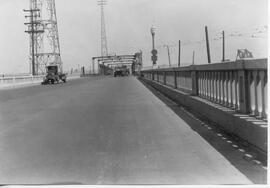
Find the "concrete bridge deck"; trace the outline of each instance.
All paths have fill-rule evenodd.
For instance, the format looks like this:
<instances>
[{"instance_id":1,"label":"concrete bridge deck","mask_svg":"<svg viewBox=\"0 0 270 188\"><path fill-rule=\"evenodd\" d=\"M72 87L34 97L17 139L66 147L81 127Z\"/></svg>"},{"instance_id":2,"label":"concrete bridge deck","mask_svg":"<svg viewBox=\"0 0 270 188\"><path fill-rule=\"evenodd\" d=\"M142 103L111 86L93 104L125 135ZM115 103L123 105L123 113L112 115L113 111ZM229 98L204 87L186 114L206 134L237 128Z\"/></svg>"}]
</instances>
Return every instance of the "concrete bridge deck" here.
<instances>
[{"instance_id":1,"label":"concrete bridge deck","mask_svg":"<svg viewBox=\"0 0 270 188\"><path fill-rule=\"evenodd\" d=\"M70 81L66 84L39 86L0 91L0 184L7 184L250 184L255 183L234 166L219 152L191 128L188 123L181 118L153 94L141 83L134 77L93 77Z\"/></svg>"}]
</instances>

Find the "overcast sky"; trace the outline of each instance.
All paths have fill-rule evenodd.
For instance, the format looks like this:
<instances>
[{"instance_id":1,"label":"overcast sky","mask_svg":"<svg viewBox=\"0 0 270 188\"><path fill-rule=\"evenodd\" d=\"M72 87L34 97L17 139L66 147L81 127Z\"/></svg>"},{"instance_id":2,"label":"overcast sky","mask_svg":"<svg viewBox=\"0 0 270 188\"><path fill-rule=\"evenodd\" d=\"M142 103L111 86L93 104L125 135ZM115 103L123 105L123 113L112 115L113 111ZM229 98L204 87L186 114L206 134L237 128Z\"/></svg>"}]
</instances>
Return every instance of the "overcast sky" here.
<instances>
[{"instance_id":1,"label":"overcast sky","mask_svg":"<svg viewBox=\"0 0 270 188\"><path fill-rule=\"evenodd\" d=\"M108 0L105 10L106 27L109 53L114 54L135 54L140 48L143 52L144 65L147 66L151 65L150 57L151 45L151 38L150 29L153 24L156 28L156 42L158 53L158 64L168 64L168 58L166 49L163 45L171 45L170 49L172 62L173 64L177 64L178 40L183 42L181 61L183 65L189 65L192 61L192 51L195 50L195 64L207 63L207 59L204 38L205 40L204 26L208 26L210 38L211 55L213 62L220 62L222 57L221 50L221 39L217 40L221 31L225 29L226 37L226 59L235 60L237 49L247 48L257 58L267 57L267 35L265 26L267 25L267 0ZM100 54L100 9L97 5L97 0L55 0L57 12L61 52L62 59L64 63L64 69L69 71L72 67L76 68L78 65L89 67L92 57ZM10 73L29 72L29 36L24 32L26 28L23 24L25 21L23 9L29 8L29 0L0 0L0 73Z\"/></svg>"}]
</instances>

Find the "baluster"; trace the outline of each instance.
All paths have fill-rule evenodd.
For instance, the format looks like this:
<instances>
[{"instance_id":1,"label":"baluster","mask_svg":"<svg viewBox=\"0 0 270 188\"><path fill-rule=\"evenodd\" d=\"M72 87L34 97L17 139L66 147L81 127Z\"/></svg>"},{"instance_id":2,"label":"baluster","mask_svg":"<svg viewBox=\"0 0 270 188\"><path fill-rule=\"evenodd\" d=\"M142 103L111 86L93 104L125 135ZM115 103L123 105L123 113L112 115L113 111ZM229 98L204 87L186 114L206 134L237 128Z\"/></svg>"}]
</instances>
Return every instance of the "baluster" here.
<instances>
[{"instance_id":1,"label":"baluster","mask_svg":"<svg viewBox=\"0 0 270 188\"><path fill-rule=\"evenodd\" d=\"M203 76L202 81L202 88L203 98L205 98L206 94L205 90L206 92L205 79L205 72L202 72L202 78Z\"/></svg>"},{"instance_id":2,"label":"baluster","mask_svg":"<svg viewBox=\"0 0 270 188\"><path fill-rule=\"evenodd\" d=\"M216 87L217 89L216 84L216 77L215 73L217 72L213 72L212 74L213 82L213 101L216 102Z\"/></svg>"},{"instance_id":3,"label":"baluster","mask_svg":"<svg viewBox=\"0 0 270 188\"><path fill-rule=\"evenodd\" d=\"M263 113L264 109L264 89L263 91L264 87L264 71L259 71L258 74L258 78L257 93L258 110L258 113L259 117L263 117L264 111Z\"/></svg>"},{"instance_id":4,"label":"baluster","mask_svg":"<svg viewBox=\"0 0 270 188\"><path fill-rule=\"evenodd\" d=\"M178 74L178 88L181 88L181 71L179 71Z\"/></svg>"},{"instance_id":5,"label":"baluster","mask_svg":"<svg viewBox=\"0 0 270 188\"><path fill-rule=\"evenodd\" d=\"M225 90L224 92L225 84L225 72L221 72L221 91L222 89L221 94L221 103L222 105L225 104Z\"/></svg>"},{"instance_id":6,"label":"baluster","mask_svg":"<svg viewBox=\"0 0 270 188\"><path fill-rule=\"evenodd\" d=\"M232 91L231 96L232 96L231 100L231 104L232 108L236 109L235 108L236 100L236 93L235 86L236 82L235 79L236 81L235 72L234 70L232 73Z\"/></svg>"},{"instance_id":7,"label":"baluster","mask_svg":"<svg viewBox=\"0 0 270 188\"><path fill-rule=\"evenodd\" d=\"M216 102L217 104L218 98L218 72L216 72L214 73L215 81L215 87L214 85L215 91L215 98L214 102Z\"/></svg>"},{"instance_id":8,"label":"baluster","mask_svg":"<svg viewBox=\"0 0 270 188\"><path fill-rule=\"evenodd\" d=\"M221 85L220 72L217 72L217 103L220 103L221 101Z\"/></svg>"},{"instance_id":9,"label":"baluster","mask_svg":"<svg viewBox=\"0 0 270 188\"><path fill-rule=\"evenodd\" d=\"M188 87L191 92L192 92L192 83L191 70L190 72L189 70L187 79L188 81Z\"/></svg>"},{"instance_id":10,"label":"baluster","mask_svg":"<svg viewBox=\"0 0 270 188\"><path fill-rule=\"evenodd\" d=\"M224 105L227 106L228 102L228 73L226 70L225 74L225 78L224 91Z\"/></svg>"},{"instance_id":11,"label":"baluster","mask_svg":"<svg viewBox=\"0 0 270 188\"><path fill-rule=\"evenodd\" d=\"M192 90L191 77L191 72L189 72L191 71L187 72L187 78L186 76L187 80L187 87L191 92Z\"/></svg>"},{"instance_id":12,"label":"baluster","mask_svg":"<svg viewBox=\"0 0 270 188\"><path fill-rule=\"evenodd\" d=\"M214 103L215 99L215 78L214 71L212 71L211 74L211 101L213 101Z\"/></svg>"},{"instance_id":13,"label":"baluster","mask_svg":"<svg viewBox=\"0 0 270 188\"><path fill-rule=\"evenodd\" d=\"M211 78L211 72L208 72L208 100L212 101L211 100L212 95L211 90L212 88L211 83L212 85Z\"/></svg>"},{"instance_id":14,"label":"baluster","mask_svg":"<svg viewBox=\"0 0 270 188\"><path fill-rule=\"evenodd\" d=\"M230 90L229 95L229 107L233 107L233 88L232 90L233 86L232 87L233 83L233 72L231 71L230 70L229 75L230 79L229 80L230 84L229 82L229 92Z\"/></svg>"},{"instance_id":15,"label":"baluster","mask_svg":"<svg viewBox=\"0 0 270 188\"><path fill-rule=\"evenodd\" d=\"M179 86L177 87L182 88L181 76L182 72L183 71L180 71L178 77L179 83L178 81Z\"/></svg>"},{"instance_id":16,"label":"baluster","mask_svg":"<svg viewBox=\"0 0 270 188\"><path fill-rule=\"evenodd\" d=\"M210 74L211 73L207 72L207 98L209 101L210 97Z\"/></svg>"},{"instance_id":17,"label":"baluster","mask_svg":"<svg viewBox=\"0 0 270 188\"><path fill-rule=\"evenodd\" d=\"M255 99L255 112L254 110L255 114L253 115L257 116L259 115L258 104L258 93L259 81L259 77L258 72L257 70L253 72L254 74L254 85Z\"/></svg>"},{"instance_id":18,"label":"baluster","mask_svg":"<svg viewBox=\"0 0 270 188\"><path fill-rule=\"evenodd\" d=\"M206 100L207 98L208 87L207 80L208 82L207 77L207 72L205 72L204 75L205 76L204 83L205 97Z\"/></svg>"},{"instance_id":19,"label":"baluster","mask_svg":"<svg viewBox=\"0 0 270 188\"><path fill-rule=\"evenodd\" d=\"M211 101L214 101L215 96L214 93L215 95L214 90L215 92L214 83L214 73L212 70L210 73L211 88Z\"/></svg>"},{"instance_id":20,"label":"baluster","mask_svg":"<svg viewBox=\"0 0 270 188\"><path fill-rule=\"evenodd\" d=\"M201 95L201 76L199 71L197 75L198 77L198 93L200 97Z\"/></svg>"},{"instance_id":21,"label":"baluster","mask_svg":"<svg viewBox=\"0 0 270 188\"><path fill-rule=\"evenodd\" d=\"M262 101L262 111L261 116L264 118L266 118L266 110L265 112L266 107L264 106L268 105L266 103L265 91L266 81L265 76L266 78L266 73L265 71L261 71L260 76L261 81L261 85Z\"/></svg>"},{"instance_id":22,"label":"baluster","mask_svg":"<svg viewBox=\"0 0 270 188\"><path fill-rule=\"evenodd\" d=\"M249 94L249 103L248 110L250 114L251 112L251 115L254 115L255 113L255 98L254 85L254 81L252 71L248 71L248 78Z\"/></svg>"},{"instance_id":23,"label":"baluster","mask_svg":"<svg viewBox=\"0 0 270 188\"><path fill-rule=\"evenodd\" d=\"M220 73L220 104L222 104L223 106L224 100L224 73L222 70Z\"/></svg>"},{"instance_id":24,"label":"baluster","mask_svg":"<svg viewBox=\"0 0 270 188\"><path fill-rule=\"evenodd\" d=\"M182 89L184 86L184 75L183 77L184 72L181 72L181 83Z\"/></svg>"},{"instance_id":25,"label":"baluster","mask_svg":"<svg viewBox=\"0 0 270 188\"><path fill-rule=\"evenodd\" d=\"M240 107L239 92L239 84L238 75L238 71L236 71L235 74L235 108L237 111Z\"/></svg>"},{"instance_id":26,"label":"baluster","mask_svg":"<svg viewBox=\"0 0 270 188\"><path fill-rule=\"evenodd\" d=\"M211 95L213 94L212 89L213 91L212 82L212 72L209 72L209 100L211 101L213 96Z\"/></svg>"},{"instance_id":27,"label":"baluster","mask_svg":"<svg viewBox=\"0 0 270 188\"><path fill-rule=\"evenodd\" d=\"M202 97L205 98L205 72L200 73L202 74Z\"/></svg>"},{"instance_id":28,"label":"baluster","mask_svg":"<svg viewBox=\"0 0 270 188\"><path fill-rule=\"evenodd\" d=\"M186 88L186 72L187 71L183 72L183 84L185 90Z\"/></svg>"},{"instance_id":29,"label":"baluster","mask_svg":"<svg viewBox=\"0 0 270 188\"><path fill-rule=\"evenodd\" d=\"M207 71L206 74L206 99L209 99L209 75Z\"/></svg>"},{"instance_id":30,"label":"baluster","mask_svg":"<svg viewBox=\"0 0 270 188\"><path fill-rule=\"evenodd\" d=\"M268 91L267 93L268 85L267 77L267 73L265 70L264 83L265 83L264 86L264 112L265 112L264 116L267 120L268 114Z\"/></svg>"},{"instance_id":31,"label":"baluster","mask_svg":"<svg viewBox=\"0 0 270 188\"><path fill-rule=\"evenodd\" d=\"M255 95L256 85L255 87L256 83L256 76L255 72L251 71L249 71L248 76L249 81L250 97L250 105L249 109L251 114L254 115L256 114L255 109L256 111L256 93Z\"/></svg>"},{"instance_id":32,"label":"baluster","mask_svg":"<svg viewBox=\"0 0 270 188\"><path fill-rule=\"evenodd\" d=\"M213 74L212 70L209 74L210 76L210 101L213 101L214 96L213 95L214 92L213 91L214 87L213 89L213 76L212 72Z\"/></svg>"},{"instance_id":33,"label":"baluster","mask_svg":"<svg viewBox=\"0 0 270 188\"><path fill-rule=\"evenodd\" d=\"M203 87L202 89L203 85L203 77L202 72L199 72L200 80L200 97L203 97Z\"/></svg>"}]
</instances>

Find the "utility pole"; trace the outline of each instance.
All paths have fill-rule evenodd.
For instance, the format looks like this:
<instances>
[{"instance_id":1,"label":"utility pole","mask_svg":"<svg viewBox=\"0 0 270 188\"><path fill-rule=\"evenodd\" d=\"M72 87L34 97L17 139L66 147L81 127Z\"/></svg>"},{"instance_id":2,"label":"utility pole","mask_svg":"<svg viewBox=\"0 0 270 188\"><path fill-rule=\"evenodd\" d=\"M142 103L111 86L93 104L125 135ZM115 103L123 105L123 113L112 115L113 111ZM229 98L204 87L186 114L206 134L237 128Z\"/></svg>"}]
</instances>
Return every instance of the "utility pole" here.
<instances>
[{"instance_id":1,"label":"utility pole","mask_svg":"<svg viewBox=\"0 0 270 188\"><path fill-rule=\"evenodd\" d=\"M39 33L44 33L44 31L42 28L41 30L37 29L41 24L41 22L36 20L38 19L36 18L40 17L40 9L34 9L32 8L28 10L23 10L24 12L28 12L30 15L25 16L25 18L30 18L30 22L28 23L23 23L28 26L28 30L24 32L30 34L31 42L30 40L30 45L31 53L30 51L31 57L31 71L30 71L33 76L37 74L36 65L36 59L37 53L35 49L36 49L35 39L35 35Z\"/></svg>"},{"instance_id":2,"label":"utility pole","mask_svg":"<svg viewBox=\"0 0 270 188\"><path fill-rule=\"evenodd\" d=\"M178 60L178 67L180 67L181 53L181 41L179 39L179 47Z\"/></svg>"},{"instance_id":3,"label":"utility pole","mask_svg":"<svg viewBox=\"0 0 270 188\"><path fill-rule=\"evenodd\" d=\"M222 33L223 40L222 47L222 61L225 62L225 33L223 30Z\"/></svg>"},{"instance_id":4,"label":"utility pole","mask_svg":"<svg viewBox=\"0 0 270 188\"><path fill-rule=\"evenodd\" d=\"M167 49L168 57L169 63L169 67L171 67L171 63L170 54L170 50L169 45L165 45L165 46Z\"/></svg>"},{"instance_id":5,"label":"utility pole","mask_svg":"<svg viewBox=\"0 0 270 188\"><path fill-rule=\"evenodd\" d=\"M210 49L209 43L208 30L207 26L205 26L206 41L207 52L208 62L209 63L211 63Z\"/></svg>"},{"instance_id":6,"label":"utility pole","mask_svg":"<svg viewBox=\"0 0 270 188\"><path fill-rule=\"evenodd\" d=\"M192 65L196 64L195 63L195 51L193 51L193 52Z\"/></svg>"}]
</instances>

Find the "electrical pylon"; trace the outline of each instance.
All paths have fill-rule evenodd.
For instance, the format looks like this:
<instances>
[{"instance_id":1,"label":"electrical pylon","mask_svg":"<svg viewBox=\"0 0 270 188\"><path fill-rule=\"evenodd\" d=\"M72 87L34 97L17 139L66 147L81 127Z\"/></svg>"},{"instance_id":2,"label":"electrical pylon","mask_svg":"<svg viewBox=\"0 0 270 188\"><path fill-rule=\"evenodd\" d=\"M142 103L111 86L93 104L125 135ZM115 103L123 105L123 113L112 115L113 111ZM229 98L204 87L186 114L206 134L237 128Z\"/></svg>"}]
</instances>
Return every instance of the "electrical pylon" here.
<instances>
[{"instance_id":1,"label":"electrical pylon","mask_svg":"<svg viewBox=\"0 0 270 188\"><path fill-rule=\"evenodd\" d=\"M107 1L105 0L99 0L98 3L98 4L101 8L101 56L104 57L102 56L107 56L108 54L107 42L106 33L105 21L104 10L104 5L106 5Z\"/></svg>"},{"instance_id":2,"label":"electrical pylon","mask_svg":"<svg viewBox=\"0 0 270 188\"><path fill-rule=\"evenodd\" d=\"M44 74L46 71L46 66L51 65L57 65L60 72L64 71L63 70L63 64L61 59L59 39L56 13L55 0L30 0L30 10L24 10L31 13L30 16L25 16L30 18L30 23L27 23L28 29L27 33L31 34L30 41L30 59L32 63L31 70L32 74L37 75Z\"/></svg>"}]
</instances>

